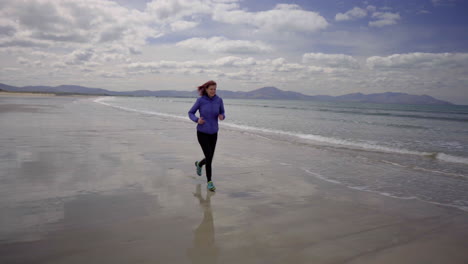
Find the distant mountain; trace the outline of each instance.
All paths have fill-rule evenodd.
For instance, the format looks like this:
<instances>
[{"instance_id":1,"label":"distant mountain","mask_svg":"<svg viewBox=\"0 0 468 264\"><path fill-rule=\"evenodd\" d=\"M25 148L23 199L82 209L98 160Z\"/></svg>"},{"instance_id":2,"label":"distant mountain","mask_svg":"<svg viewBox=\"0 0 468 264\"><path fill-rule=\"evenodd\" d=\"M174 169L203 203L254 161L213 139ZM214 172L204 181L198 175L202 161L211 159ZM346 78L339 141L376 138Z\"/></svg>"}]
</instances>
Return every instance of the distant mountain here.
<instances>
[{"instance_id":1,"label":"distant mountain","mask_svg":"<svg viewBox=\"0 0 468 264\"><path fill-rule=\"evenodd\" d=\"M272 99L295 100L308 100L334 102L356 102L373 103L396 104L453 105L450 102L439 100L427 95L414 95L403 93L397 93L391 92L370 94L354 93L338 96L319 95L313 96L305 95L301 93L281 90L275 87L264 87L248 92L236 92L224 90L218 90L218 94L223 98L242 99ZM169 97L183 97L194 98L198 96L197 91L186 91L164 90L158 91L142 90L119 92L96 88L90 88L81 86L69 85L63 85L54 87L48 86L34 86L16 87L0 83L0 90L18 92L41 92L46 93L69 94L107 95L114 96L146 96Z\"/></svg>"},{"instance_id":2,"label":"distant mountain","mask_svg":"<svg viewBox=\"0 0 468 264\"><path fill-rule=\"evenodd\" d=\"M310 96L295 92L281 90L275 87L265 87L248 92L233 92L229 91L221 90L217 93L222 97L225 98L248 99L272 99L295 100L307 100Z\"/></svg>"},{"instance_id":3,"label":"distant mountain","mask_svg":"<svg viewBox=\"0 0 468 264\"><path fill-rule=\"evenodd\" d=\"M16 89L18 87L11 86L4 84L0 83L0 89L4 91L12 91L12 89Z\"/></svg>"},{"instance_id":4,"label":"distant mountain","mask_svg":"<svg viewBox=\"0 0 468 264\"><path fill-rule=\"evenodd\" d=\"M90 88L81 86L69 85L63 85L54 87L48 86L31 86L17 87L4 84L0 84L0 88L6 91L17 92L30 92L53 93L60 93L81 94L104 95L110 93L110 91L104 89L94 88Z\"/></svg>"},{"instance_id":5,"label":"distant mountain","mask_svg":"<svg viewBox=\"0 0 468 264\"><path fill-rule=\"evenodd\" d=\"M414 95L402 93L395 93L391 92L371 94L366 95L361 93L355 93L338 96L319 95L315 96L310 96L295 92L281 90L275 87L264 87L262 88L248 92L241 92L219 91L220 96L224 98L258 99L272 99L295 100L312 100L317 101L340 102L357 102L372 103L395 104L420 104L443 105L451 105L452 103L445 101L439 100L427 95Z\"/></svg>"},{"instance_id":6,"label":"distant mountain","mask_svg":"<svg viewBox=\"0 0 468 264\"><path fill-rule=\"evenodd\" d=\"M384 93L369 94L367 95L360 93L349 94L335 97L334 100L344 102L365 102L374 103L397 104L422 104L451 105L452 103L445 101L439 100L427 95L414 95L403 93L386 92Z\"/></svg>"},{"instance_id":7,"label":"distant mountain","mask_svg":"<svg viewBox=\"0 0 468 264\"><path fill-rule=\"evenodd\" d=\"M53 87L49 86L31 86L17 87L4 84L0 83L0 88L6 91L17 92L33 92L48 93L71 94L101 95L118 96L148 96L171 97L197 97L196 91L189 92L187 91L172 91L174 90L158 91L142 90L119 92L98 88L90 88L81 86L71 85L62 85Z\"/></svg>"}]
</instances>

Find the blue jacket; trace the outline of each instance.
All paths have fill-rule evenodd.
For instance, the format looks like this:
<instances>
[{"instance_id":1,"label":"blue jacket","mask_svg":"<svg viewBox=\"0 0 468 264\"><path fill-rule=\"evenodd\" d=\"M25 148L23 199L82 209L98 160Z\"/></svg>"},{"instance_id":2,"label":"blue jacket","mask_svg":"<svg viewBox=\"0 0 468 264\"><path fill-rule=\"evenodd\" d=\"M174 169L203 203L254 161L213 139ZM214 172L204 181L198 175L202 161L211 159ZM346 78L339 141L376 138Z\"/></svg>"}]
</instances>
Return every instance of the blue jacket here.
<instances>
[{"instance_id":1,"label":"blue jacket","mask_svg":"<svg viewBox=\"0 0 468 264\"><path fill-rule=\"evenodd\" d=\"M193 121L197 123L199 118L195 114L198 109L200 117L201 117L205 120L205 124L197 124L197 130L204 133L210 134L214 134L218 132L218 115L221 114L225 117L224 105L222 99L216 95L211 98L205 94L204 96L197 98L196 102L188 112L189 118Z\"/></svg>"}]
</instances>

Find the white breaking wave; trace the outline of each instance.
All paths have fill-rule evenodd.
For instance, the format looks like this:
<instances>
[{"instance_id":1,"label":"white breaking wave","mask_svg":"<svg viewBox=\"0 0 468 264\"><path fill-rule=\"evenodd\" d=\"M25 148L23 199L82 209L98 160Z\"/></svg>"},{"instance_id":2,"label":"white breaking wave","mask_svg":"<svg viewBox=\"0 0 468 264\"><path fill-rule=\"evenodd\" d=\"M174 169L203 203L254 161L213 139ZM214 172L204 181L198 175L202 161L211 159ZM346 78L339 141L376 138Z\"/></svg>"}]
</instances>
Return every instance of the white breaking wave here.
<instances>
[{"instance_id":1,"label":"white breaking wave","mask_svg":"<svg viewBox=\"0 0 468 264\"><path fill-rule=\"evenodd\" d=\"M405 154L413 155L424 156L437 159L448 162L457 163L468 164L468 158L454 156L442 153L434 153L417 151L409 150L401 148L394 148L367 143L361 142L355 142L347 140L310 134L304 134L272 129L261 128L243 125L239 125L231 123L225 123L221 125L244 130L255 131L264 133L291 136L312 141L348 147L355 149L369 150L373 151L390 153Z\"/></svg>"},{"instance_id":2,"label":"white breaking wave","mask_svg":"<svg viewBox=\"0 0 468 264\"><path fill-rule=\"evenodd\" d=\"M442 153L437 153L436 156L436 158L444 161L456 163L461 163L468 164L468 158L454 156Z\"/></svg>"},{"instance_id":3,"label":"white breaking wave","mask_svg":"<svg viewBox=\"0 0 468 264\"><path fill-rule=\"evenodd\" d=\"M158 112L152 111L142 110L125 107L114 105L105 102L103 101L108 101L114 99L114 97L102 97L104 98L99 98L94 100L94 102L102 104L108 106L124 110L134 112L149 114L156 115L164 117L168 117L186 120L187 118L188 117L176 115Z\"/></svg>"},{"instance_id":4,"label":"white breaking wave","mask_svg":"<svg viewBox=\"0 0 468 264\"><path fill-rule=\"evenodd\" d=\"M222 127L229 127L242 130L258 132L266 134L273 134L289 136L321 143L323 143L346 147L354 149L366 150L389 153L403 154L423 156L433 158L447 162L468 164L468 158L454 156L443 153L434 153L417 151L400 148L395 148L363 142L357 142L330 137L326 137L318 135L297 133L293 132L264 128L242 125L227 122L223 122L219 125ZM115 99L115 97L104 97L93 100L94 102L120 109L129 111L155 115L165 117L169 117L187 121L190 121L187 116L177 115L158 112L145 110L142 110L110 104L106 102Z\"/></svg>"},{"instance_id":5,"label":"white breaking wave","mask_svg":"<svg viewBox=\"0 0 468 264\"><path fill-rule=\"evenodd\" d=\"M355 142L347 140L321 136L319 135L297 133L279 130L255 127L243 125L239 125L231 123L225 123L221 125L244 130L261 132L271 134L277 134L289 136L325 143L343 146L353 147L361 149L378 151L381 152L385 152L416 155L431 156L435 155L435 153L424 152L414 151L404 149L394 148L376 145L365 143Z\"/></svg>"}]
</instances>

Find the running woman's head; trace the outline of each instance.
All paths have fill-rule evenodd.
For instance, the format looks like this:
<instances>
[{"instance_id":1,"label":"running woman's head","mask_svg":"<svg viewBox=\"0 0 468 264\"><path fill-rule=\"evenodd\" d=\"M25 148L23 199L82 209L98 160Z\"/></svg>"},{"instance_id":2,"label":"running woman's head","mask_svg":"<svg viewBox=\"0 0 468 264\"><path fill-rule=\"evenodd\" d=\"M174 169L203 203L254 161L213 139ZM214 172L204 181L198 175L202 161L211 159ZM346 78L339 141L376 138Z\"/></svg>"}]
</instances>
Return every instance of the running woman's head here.
<instances>
[{"instance_id":1,"label":"running woman's head","mask_svg":"<svg viewBox=\"0 0 468 264\"><path fill-rule=\"evenodd\" d=\"M216 93L216 89L217 85L215 81L211 80L198 87L198 91L200 96L202 96L206 95L210 97L213 97Z\"/></svg>"}]
</instances>

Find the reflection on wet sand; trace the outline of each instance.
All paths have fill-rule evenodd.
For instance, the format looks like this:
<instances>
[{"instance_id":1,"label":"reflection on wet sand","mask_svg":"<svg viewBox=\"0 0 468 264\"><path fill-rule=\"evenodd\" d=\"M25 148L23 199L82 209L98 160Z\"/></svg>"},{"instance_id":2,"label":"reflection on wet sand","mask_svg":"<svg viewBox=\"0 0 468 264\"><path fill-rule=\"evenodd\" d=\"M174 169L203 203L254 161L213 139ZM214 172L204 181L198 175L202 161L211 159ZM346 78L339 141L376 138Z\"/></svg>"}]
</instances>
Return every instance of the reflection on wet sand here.
<instances>
[{"instance_id":1,"label":"reflection on wet sand","mask_svg":"<svg viewBox=\"0 0 468 264\"><path fill-rule=\"evenodd\" d=\"M203 219L199 226L195 229L194 234L193 247L189 248L187 254L192 263L217 263L218 253L218 248L216 247L215 240L214 221L211 208L211 197L214 196L214 192L207 192L205 198L202 197L201 190L201 186L199 183L196 187L196 191L193 195L198 199L204 214Z\"/></svg>"}]
</instances>

